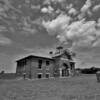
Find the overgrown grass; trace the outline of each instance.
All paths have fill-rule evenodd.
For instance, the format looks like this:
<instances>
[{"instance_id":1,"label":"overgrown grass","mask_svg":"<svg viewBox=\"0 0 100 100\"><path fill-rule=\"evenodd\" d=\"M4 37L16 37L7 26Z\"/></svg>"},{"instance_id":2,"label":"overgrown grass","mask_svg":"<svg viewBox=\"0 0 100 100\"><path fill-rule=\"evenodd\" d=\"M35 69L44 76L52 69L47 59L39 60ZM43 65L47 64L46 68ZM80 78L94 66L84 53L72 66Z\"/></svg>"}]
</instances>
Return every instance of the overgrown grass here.
<instances>
[{"instance_id":1,"label":"overgrown grass","mask_svg":"<svg viewBox=\"0 0 100 100\"><path fill-rule=\"evenodd\" d=\"M100 83L97 83L95 75L86 75L82 76L69 78L57 79L59 78L53 79L49 79L39 80L33 81L35 80L0 80L0 100L100 100Z\"/></svg>"}]
</instances>

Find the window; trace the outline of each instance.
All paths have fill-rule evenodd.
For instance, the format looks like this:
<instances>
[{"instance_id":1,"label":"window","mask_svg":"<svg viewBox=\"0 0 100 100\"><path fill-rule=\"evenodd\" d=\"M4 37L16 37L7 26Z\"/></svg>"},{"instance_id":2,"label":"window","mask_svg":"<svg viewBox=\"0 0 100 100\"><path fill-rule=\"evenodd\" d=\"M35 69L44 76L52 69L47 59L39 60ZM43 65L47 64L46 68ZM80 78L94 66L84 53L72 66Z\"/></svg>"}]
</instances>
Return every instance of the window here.
<instances>
[{"instance_id":1,"label":"window","mask_svg":"<svg viewBox=\"0 0 100 100\"><path fill-rule=\"evenodd\" d=\"M41 73L37 75L37 78L40 79L42 78L42 73Z\"/></svg>"},{"instance_id":2,"label":"window","mask_svg":"<svg viewBox=\"0 0 100 100\"><path fill-rule=\"evenodd\" d=\"M49 78L50 76L50 74L48 73L46 73L46 78Z\"/></svg>"},{"instance_id":3,"label":"window","mask_svg":"<svg viewBox=\"0 0 100 100\"><path fill-rule=\"evenodd\" d=\"M50 65L50 61L46 61L46 64L47 66Z\"/></svg>"},{"instance_id":4,"label":"window","mask_svg":"<svg viewBox=\"0 0 100 100\"><path fill-rule=\"evenodd\" d=\"M38 63L39 63L38 68L41 69L42 67L42 60L39 60Z\"/></svg>"}]
</instances>

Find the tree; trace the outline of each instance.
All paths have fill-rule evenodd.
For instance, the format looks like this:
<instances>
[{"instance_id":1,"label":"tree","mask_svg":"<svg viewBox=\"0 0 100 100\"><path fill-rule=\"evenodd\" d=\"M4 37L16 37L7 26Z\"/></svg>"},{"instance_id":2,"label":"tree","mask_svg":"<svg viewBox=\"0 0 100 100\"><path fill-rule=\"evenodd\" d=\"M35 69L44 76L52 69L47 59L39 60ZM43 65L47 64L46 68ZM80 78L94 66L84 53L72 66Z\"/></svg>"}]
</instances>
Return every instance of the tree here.
<instances>
[{"instance_id":1,"label":"tree","mask_svg":"<svg viewBox=\"0 0 100 100\"><path fill-rule=\"evenodd\" d=\"M1 74L4 74L6 72L3 70L2 69Z\"/></svg>"}]
</instances>

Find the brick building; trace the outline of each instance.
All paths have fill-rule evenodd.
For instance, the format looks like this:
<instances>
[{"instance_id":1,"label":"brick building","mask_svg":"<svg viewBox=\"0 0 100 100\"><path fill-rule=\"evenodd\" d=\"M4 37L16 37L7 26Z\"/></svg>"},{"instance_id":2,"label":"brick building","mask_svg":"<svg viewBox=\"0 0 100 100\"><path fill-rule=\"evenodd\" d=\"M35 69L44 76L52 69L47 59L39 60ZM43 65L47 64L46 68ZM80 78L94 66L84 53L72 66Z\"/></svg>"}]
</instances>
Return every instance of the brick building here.
<instances>
[{"instance_id":1,"label":"brick building","mask_svg":"<svg viewBox=\"0 0 100 100\"><path fill-rule=\"evenodd\" d=\"M17 63L16 74L20 75L24 75L22 74L25 73L27 78L31 78L33 79L40 78L38 79L43 78L58 77L66 77L74 74L75 68L75 63L72 58L72 56L69 52L68 50L64 50L60 47L58 47L56 52L53 55L52 52L50 56L47 56L43 57L45 56L30 55L21 59L17 60Z\"/></svg>"}]
</instances>

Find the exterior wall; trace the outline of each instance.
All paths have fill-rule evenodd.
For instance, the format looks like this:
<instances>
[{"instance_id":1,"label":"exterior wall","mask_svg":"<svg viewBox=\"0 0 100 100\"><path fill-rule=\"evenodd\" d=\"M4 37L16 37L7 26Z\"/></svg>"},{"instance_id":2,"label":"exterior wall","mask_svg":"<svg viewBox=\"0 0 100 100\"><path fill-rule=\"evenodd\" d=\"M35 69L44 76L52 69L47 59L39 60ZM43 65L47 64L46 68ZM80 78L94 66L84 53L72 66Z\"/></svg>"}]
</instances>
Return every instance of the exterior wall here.
<instances>
[{"instance_id":1,"label":"exterior wall","mask_svg":"<svg viewBox=\"0 0 100 100\"><path fill-rule=\"evenodd\" d=\"M55 69L57 72L58 73L54 73L56 74L54 75L58 77L62 75L59 75L63 73L61 71L63 70L64 73L65 71L65 76L74 75L75 69L75 63L73 62L68 61L64 60L60 60L63 59L61 58L68 59L65 54L60 56L59 56L55 58L55 62L56 64ZM66 63L68 67L68 69L64 69L64 68L63 64Z\"/></svg>"},{"instance_id":2,"label":"exterior wall","mask_svg":"<svg viewBox=\"0 0 100 100\"><path fill-rule=\"evenodd\" d=\"M22 74L24 71L25 66L24 65L20 65L21 62L18 62L17 65L16 72L18 75L22 75Z\"/></svg>"},{"instance_id":3,"label":"exterior wall","mask_svg":"<svg viewBox=\"0 0 100 100\"><path fill-rule=\"evenodd\" d=\"M40 72L42 74L42 78L46 78L46 73L49 73L50 75L50 77L54 77L53 73L54 69L53 71L54 67L54 62L50 60L46 59L39 58L37 59L32 59L31 62L31 72L32 78L37 78L37 76ZM38 68L39 62L38 64L38 60L42 60L42 64L41 69ZM51 64L47 66L46 63L46 61L49 61L50 63Z\"/></svg>"},{"instance_id":4,"label":"exterior wall","mask_svg":"<svg viewBox=\"0 0 100 100\"><path fill-rule=\"evenodd\" d=\"M71 74L74 75L75 73L75 62L70 62L71 68Z\"/></svg>"},{"instance_id":5,"label":"exterior wall","mask_svg":"<svg viewBox=\"0 0 100 100\"><path fill-rule=\"evenodd\" d=\"M60 67L61 61L60 63L60 58L57 58L56 57L55 62L54 75L55 77L59 77L60 75L59 69Z\"/></svg>"},{"instance_id":6,"label":"exterior wall","mask_svg":"<svg viewBox=\"0 0 100 100\"><path fill-rule=\"evenodd\" d=\"M17 62L17 66L16 73L20 75L24 75L22 74L25 73L27 78L31 78L34 79L38 78L38 76L37 78L38 74L42 74L42 78L46 78L46 73L50 75L49 77L57 77L61 76L61 71L62 69L64 73L65 71L66 75L64 76L68 76L70 74L74 73L75 69L75 63L73 62L65 61L60 59L63 58L68 59L65 54L58 57L55 57L54 60L40 57L41 58L37 57L33 57L19 61ZM38 68L39 64L39 60L42 60L42 64L41 69ZM64 64L65 63L68 65L68 69L64 69L63 63ZM46 65L46 61L49 61L50 64L48 65Z\"/></svg>"},{"instance_id":7,"label":"exterior wall","mask_svg":"<svg viewBox=\"0 0 100 100\"><path fill-rule=\"evenodd\" d=\"M26 73L27 76L28 74L29 69L28 71L29 67L28 69L29 66L29 60L27 59L20 61L17 62L16 74L20 76L22 76L24 72L25 73Z\"/></svg>"},{"instance_id":8,"label":"exterior wall","mask_svg":"<svg viewBox=\"0 0 100 100\"><path fill-rule=\"evenodd\" d=\"M65 63L60 59L62 58L56 58L55 61L56 61L56 65L55 70L57 70L56 77L60 77L61 75L59 74L63 73L60 71L64 69L63 63ZM66 76L68 76L68 74L69 74L67 70L65 70L66 72ZM70 67L69 62L66 62L69 67Z\"/></svg>"},{"instance_id":9,"label":"exterior wall","mask_svg":"<svg viewBox=\"0 0 100 100\"><path fill-rule=\"evenodd\" d=\"M37 78L37 76L40 72L42 74L42 78L46 78L46 73L47 73L51 76L49 77L54 77L54 68L55 64L54 66L54 61L49 59L39 58L30 58L32 59L28 59L27 58L26 63L27 64L20 66L20 63L23 63L21 61L17 62L17 67L16 72L17 74L22 76L23 74L24 73L25 73L27 78L32 78L33 79ZM42 64L41 69L38 68L39 64L38 60L42 60ZM46 65L46 61L49 61L50 64L48 65Z\"/></svg>"}]
</instances>

